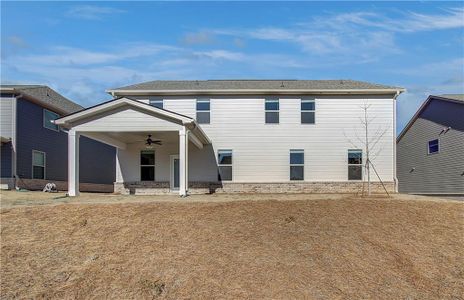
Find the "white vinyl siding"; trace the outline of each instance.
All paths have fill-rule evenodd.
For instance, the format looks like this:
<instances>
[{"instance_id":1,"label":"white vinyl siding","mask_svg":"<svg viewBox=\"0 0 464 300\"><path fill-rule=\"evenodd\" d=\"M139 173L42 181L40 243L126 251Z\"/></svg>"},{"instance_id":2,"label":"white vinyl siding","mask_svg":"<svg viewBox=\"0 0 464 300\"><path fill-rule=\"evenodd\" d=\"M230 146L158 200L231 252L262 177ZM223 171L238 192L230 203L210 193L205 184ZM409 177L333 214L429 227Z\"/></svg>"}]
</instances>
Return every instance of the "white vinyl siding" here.
<instances>
[{"instance_id":1,"label":"white vinyl siding","mask_svg":"<svg viewBox=\"0 0 464 300\"><path fill-rule=\"evenodd\" d=\"M393 121L394 101L387 96L313 96L316 104L317 123L305 127L301 123L301 100L312 97L296 96L279 96L279 126L270 126L265 123L264 105L266 96L230 96L224 97L210 96L211 125L200 125L212 142L214 153L219 149L233 149L233 182L289 182L289 149L303 149L305 153L305 164L304 177L305 181L347 181L347 149L364 148L356 139L363 136L364 130L359 118L363 116L362 106L366 103L371 105L369 109L370 116L375 118L372 124L372 135L378 127L387 131L382 137L375 148L376 157L370 157L383 181L393 181L393 147L395 140ZM217 166L210 162L218 159L214 155L193 146L189 148L189 180L202 181L217 180ZM191 117L196 118L196 97L188 96L176 96L174 97L164 97L164 108ZM163 159L157 151L157 159L162 163ZM157 167L156 173L157 181L159 172ZM174 152L178 145L173 145ZM163 151L164 144L159 151ZM168 164L165 170L169 171ZM209 156L214 157L210 161Z\"/></svg>"},{"instance_id":2,"label":"white vinyl siding","mask_svg":"<svg viewBox=\"0 0 464 300\"><path fill-rule=\"evenodd\" d=\"M0 102L0 136L4 138L13 138L14 127L13 129L14 123L13 121L16 102L15 97L8 95L2 95Z\"/></svg>"}]
</instances>

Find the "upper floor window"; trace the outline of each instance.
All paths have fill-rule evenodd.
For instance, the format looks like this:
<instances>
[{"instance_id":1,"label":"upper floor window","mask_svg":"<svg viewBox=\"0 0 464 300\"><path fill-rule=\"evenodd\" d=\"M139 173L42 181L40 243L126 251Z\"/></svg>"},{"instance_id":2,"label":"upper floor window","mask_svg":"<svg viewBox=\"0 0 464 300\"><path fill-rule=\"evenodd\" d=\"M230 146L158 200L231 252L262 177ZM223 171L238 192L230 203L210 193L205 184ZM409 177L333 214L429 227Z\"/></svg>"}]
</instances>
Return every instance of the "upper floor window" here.
<instances>
[{"instance_id":1,"label":"upper floor window","mask_svg":"<svg viewBox=\"0 0 464 300\"><path fill-rule=\"evenodd\" d=\"M150 98L149 100L149 104L152 106L162 109L164 108L163 101L163 99L155 98Z\"/></svg>"},{"instance_id":2,"label":"upper floor window","mask_svg":"<svg viewBox=\"0 0 464 300\"><path fill-rule=\"evenodd\" d=\"M268 124L278 124L279 122L279 100L277 99L266 99L265 102L265 123Z\"/></svg>"},{"instance_id":3,"label":"upper floor window","mask_svg":"<svg viewBox=\"0 0 464 300\"><path fill-rule=\"evenodd\" d=\"M439 151L439 141L440 140L436 139L428 142L428 154L432 154L440 152Z\"/></svg>"},{"instance_id":4,"label":"upper floor window","mask_svg":"<svg viewBox=\"0 0 464 300\"><path fill-rule=\"evenodd\" d=\"M32 153L32 178L35 179L45 179L45 152L44 152L33 150Z\"/></svg>"},{"instance_id":5,"label":"upper floor window","mask_svg":"<svg viewBox=\"0 0 464 300\"><path fill-rule=\"evenodd\" d=\"M290 180L304 180L304 150L290 150Z\"/></svg>"},{"instance_id":6,"label":"upper floor window","mask_svg":"<svg viewBox=\"0 0 464 300\"><path fill-rule=\"evenodd\" d=\"M348 150L348 180L362 180L362 150L354 149L356 150Z\"/></svg>"},{"instance_id":7,"label":"upper floor window","mask_svg":"<svg viewBox=\"0 0 464 300\"><path fill-rule=\"evenodd\" d=\"M315 100L311 99L302 99L301 102L301 123L304 124L314 124L315 122Z\"/></svg>"},{"instance_id":8,"label":"upper floor window","mask_svg":"<svg viewBox=\"0 0 464 300\"><path fill-rule=\"evenodd\" d=\"M198 99L196 103L196 119L199 124L209 124L210 122L210 100L206 99Z\"/></svg>"},{"instance_id":9,"label":"upper floor window","mask_svg":"<svg viewBox=\"0 0 464 300\"><path fill-rule=\"evenodd\" d=\"M46 109L43 109L43 127L44 127L51 130L59 131L59 127L56 125L52 123L52 121L59 118L59 115L53 112Z\"/></svg>"},{"instance_id":10,"label":"upper floor window","mask_svg":"<svg viewBox=\"0 0 464 300\"><path fill-rule=\"evenodd\" d=\"M218 180L221 181L232 181L232 150L218 150L218 165L219 169Z\"/></svg>"}]
</instances>

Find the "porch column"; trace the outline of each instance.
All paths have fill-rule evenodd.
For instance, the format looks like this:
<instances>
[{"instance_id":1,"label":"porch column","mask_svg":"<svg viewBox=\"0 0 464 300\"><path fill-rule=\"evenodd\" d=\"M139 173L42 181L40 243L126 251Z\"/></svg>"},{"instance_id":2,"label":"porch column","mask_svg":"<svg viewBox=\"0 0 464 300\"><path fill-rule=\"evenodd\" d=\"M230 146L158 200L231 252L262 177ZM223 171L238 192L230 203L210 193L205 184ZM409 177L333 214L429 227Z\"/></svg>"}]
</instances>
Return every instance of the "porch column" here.
<instances>
[{"instance_id":1,"label":"porch column","mask_svg":"<svg viewBox=\"0 0 464 300\"><path fill-rule=\"evenodd\" d=\"M68 130L68 196L79 196L79 137L79 133L73 129Z\"/></svg>"},{"instance_id":2,"label":"porch column","mask_svg":"<svg viewBox=\"0 0 464 300\"><path fill-rule=\"evenodd\" d=\"M188 186L188 138L189 132L184 126L179 132L179 181L180 179L179 186L179 195L183 197L187 196Z\"/></svg>"}]
</instances>

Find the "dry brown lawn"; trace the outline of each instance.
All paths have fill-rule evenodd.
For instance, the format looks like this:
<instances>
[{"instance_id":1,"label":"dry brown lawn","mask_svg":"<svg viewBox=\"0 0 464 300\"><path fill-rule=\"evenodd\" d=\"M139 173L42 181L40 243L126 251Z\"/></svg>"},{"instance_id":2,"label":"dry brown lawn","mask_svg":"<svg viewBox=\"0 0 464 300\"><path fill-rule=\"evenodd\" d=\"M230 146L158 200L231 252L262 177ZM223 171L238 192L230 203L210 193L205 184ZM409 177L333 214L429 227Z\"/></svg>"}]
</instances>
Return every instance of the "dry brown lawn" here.
<instances>
[{"instance_id":1,"label":"dry brown lawn","mask_svg":"<svg viewBox=\"0 0 464 300\"><path fill-rule=\"evenodd\" d=\"M199 196L188 202L183 200L156 202L146 200L155 198L134 197L94 204L78 200L71 203L50 204L50 199L40 200L43 194L37 194L37 206L27 202L14 205L7 199L11 194L3 194L1 216L1 298L39 298L188 299L210 298L227 299L459 299L464 296L464 202L434 201L397 196L393 199L377 198L366 199L346 196L282 195ZM234 199L275 199L267 201L242 201L220 202ZM105 197L86 195L82 199L95 197L101 201ZM202 197L216 202L197 202Z\"/></svg>"}]
</instances>

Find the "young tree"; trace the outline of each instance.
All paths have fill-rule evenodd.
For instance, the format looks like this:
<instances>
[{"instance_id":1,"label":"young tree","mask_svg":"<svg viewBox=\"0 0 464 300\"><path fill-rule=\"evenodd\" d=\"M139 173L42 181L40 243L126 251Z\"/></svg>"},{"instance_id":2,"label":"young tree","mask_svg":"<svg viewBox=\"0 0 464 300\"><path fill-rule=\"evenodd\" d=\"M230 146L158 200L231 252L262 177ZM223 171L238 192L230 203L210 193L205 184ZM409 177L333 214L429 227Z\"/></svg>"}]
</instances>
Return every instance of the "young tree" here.
<instances>
[{"instance_id":1,"label":"young tree","mask_svg":"<svg viewBox=\"0 0 464 300\"><path fill-rule=\"evenodd\" d=\"M378 156L382 149L377 147L378 143L382 140L383 136L388 132L389 127L383 127L380 125L376 128L371 128L373 127L376 116L370 116L369 110L372 106L367 101L360 107L362 110L362 116L359 117L360 123L362 126L363 138L359 137L358 130L354 130L356 141L354 141L350 138L344 133L351 145L357 148L363 148L365 152L366 159L365 160L364 167L367 180L368 195L371 195L371 174L370 172L372 166L375 172L377 173L373 164L372 163L371 158L374 159ZM378 174L379 180L381 180Z\"/></svg>"}]
</instances>

